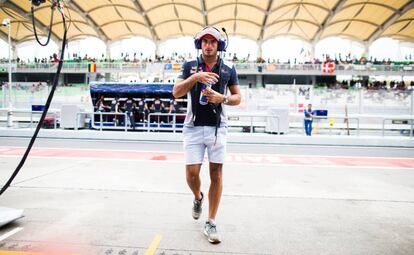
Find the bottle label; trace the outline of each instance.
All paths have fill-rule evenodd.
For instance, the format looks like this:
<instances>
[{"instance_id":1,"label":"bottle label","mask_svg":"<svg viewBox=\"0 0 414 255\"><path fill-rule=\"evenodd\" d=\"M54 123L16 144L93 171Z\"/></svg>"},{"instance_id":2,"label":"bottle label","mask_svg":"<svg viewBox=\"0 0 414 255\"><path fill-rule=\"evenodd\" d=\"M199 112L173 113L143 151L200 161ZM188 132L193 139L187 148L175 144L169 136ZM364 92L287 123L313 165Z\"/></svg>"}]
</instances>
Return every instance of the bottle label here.
<instances>
[{"instance_id":1,"label":"bottle label","mask_svg":"<svg viewBox=\"0 0 414 255\"><path fill-rule=\"evenodd\" d=\"M199 102L202 105L206 105L208 104L208 100L206 96L202 94L204 93L203 92L207 87L209 88L212 86L208 84L203 84L205 83L201 84L201 90Z\"/></svg>"}]
</instances>

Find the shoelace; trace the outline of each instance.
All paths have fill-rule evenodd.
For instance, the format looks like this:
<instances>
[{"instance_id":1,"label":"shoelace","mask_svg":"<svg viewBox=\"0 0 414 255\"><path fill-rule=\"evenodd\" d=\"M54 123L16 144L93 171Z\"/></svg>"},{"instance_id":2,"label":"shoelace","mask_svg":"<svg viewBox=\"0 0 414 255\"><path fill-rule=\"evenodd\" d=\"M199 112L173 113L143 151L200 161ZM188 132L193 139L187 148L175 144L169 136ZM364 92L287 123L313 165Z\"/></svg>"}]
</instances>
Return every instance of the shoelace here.
<instances>
[{"instance_id":1,"label":"shoelace","mask_svg":"<svg viewBox=\"0 0 414 255\"><path fill-rule=\"evenodd\" d=\"M209 226L209 233L216 233L217 232L216 227L217 226L210 223L208 224Z\"/></svg>"}]
</instances>

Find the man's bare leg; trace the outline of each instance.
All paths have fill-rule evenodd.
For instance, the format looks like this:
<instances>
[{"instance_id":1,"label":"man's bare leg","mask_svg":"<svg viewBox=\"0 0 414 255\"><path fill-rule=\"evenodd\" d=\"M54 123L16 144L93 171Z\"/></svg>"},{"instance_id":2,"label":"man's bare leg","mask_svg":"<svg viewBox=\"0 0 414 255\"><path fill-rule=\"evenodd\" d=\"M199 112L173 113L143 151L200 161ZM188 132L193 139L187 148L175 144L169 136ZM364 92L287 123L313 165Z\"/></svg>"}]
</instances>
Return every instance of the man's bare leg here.
<instances>
[{"instance_id":1,"label":"man's bare leg","mask_svg":"<svg viewBox=\"0 0 414 255\"><path fill-rule=\"evenodd\" d=\"M210 186L208 200L209 198L209 219L215 219L218 209L222 193L223 186L222 177L222 172L223 164L211 163L210 164L210 178L211 182Z\"/></svg>"},{"instance_id":2,"label":"man's bare leg","mask_svg":"<svg viewBox=\"0 0 414 255\"><path fill-rule=\"evenodd\" d=\"M196 199L199 200L202 198L200 189L201 185L200 174L201 164L195 164L193 165L186 165L186 178L188 186L189 186L193 193Z\"/></svg>"}]
</instances>

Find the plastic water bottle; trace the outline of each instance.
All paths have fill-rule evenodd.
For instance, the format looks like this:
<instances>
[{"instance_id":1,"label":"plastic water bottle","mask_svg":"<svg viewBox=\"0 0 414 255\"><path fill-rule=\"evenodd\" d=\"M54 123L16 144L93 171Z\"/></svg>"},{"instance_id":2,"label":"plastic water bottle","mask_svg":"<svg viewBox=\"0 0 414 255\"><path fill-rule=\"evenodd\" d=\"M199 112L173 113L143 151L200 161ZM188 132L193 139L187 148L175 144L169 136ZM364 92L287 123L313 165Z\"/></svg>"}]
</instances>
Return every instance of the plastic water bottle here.
<instances>
[{"instance_id":1,"label":"plastic water bottle","mask_svg":"<svg viewBox=\"0 0 414 255\"><path fill-rule=\"evenodd\" d=\"M203 96L203 91L208 88L210 89L211 88L211 84L207 83L207 84L202 83L201 86L201 90L199 102L202 105L206 105L208 104L208 100L206 96L204 94Z\"/></svg>"}]
</instances>

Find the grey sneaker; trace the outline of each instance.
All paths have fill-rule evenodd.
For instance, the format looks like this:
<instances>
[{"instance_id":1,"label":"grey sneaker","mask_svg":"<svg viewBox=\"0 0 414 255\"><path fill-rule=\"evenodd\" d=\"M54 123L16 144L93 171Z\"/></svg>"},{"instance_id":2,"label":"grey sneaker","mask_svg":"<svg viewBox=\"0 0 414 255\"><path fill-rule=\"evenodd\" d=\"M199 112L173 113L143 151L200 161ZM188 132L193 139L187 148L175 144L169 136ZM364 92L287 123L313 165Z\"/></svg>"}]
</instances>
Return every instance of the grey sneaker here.
<instances>
[{"instance_id":1,"label":"grey sneaker","mask_svg":"<svg viewBox=\"0 0 414 255\"><path fill-rule=\"evenodd\" d=\"M196 220L198 220L201 215L202 211L202 204L204 199L204 195L201 191L201 196L202 196L201 200L194 199L193 204L192 213L192 217Z\"/></svg>"},{"instance_id":2,"label":"grey sneaker","mask_svg":"<svg viewBox=\"0 0 414 255\"><path fill-rule=\"evenodd\" d=\"M210 243L217 244L221 242L221 236L218 234L216 225L215 221L210 220L206 222L204 228L204 233L207 237L207 238Z\"/></svg>"}]
</instances>

